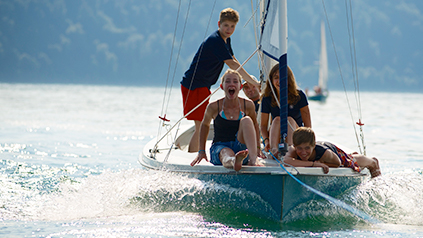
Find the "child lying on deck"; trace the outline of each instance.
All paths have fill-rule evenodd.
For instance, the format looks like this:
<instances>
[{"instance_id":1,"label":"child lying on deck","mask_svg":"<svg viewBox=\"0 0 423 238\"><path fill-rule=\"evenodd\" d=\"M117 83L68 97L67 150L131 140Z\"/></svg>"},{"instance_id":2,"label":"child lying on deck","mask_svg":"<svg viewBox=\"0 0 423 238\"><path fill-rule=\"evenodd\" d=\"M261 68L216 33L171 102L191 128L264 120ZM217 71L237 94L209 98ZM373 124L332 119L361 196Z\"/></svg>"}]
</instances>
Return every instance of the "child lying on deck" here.
<instances>
[{"instance_id":1,"label":"child lying on deck","mask_svg":"<svg viewBox=\"0 0 423 238\"><path fill-rule=\"evenodd\" d=\"M335 168L340 167L349 167L358 172L360 171L360 167L369 169L372 178L379 176L381 174L378 161L375 157L368 157L355 152L352 154L348 154L330 142L315 142L315 133L311 128L305 127L300 127L295 130L293 134L293 146L290 147L284 159L285 163L298 167L322 167L324 173L329 173L329 167Z\"/></svg>"}]
</instances>

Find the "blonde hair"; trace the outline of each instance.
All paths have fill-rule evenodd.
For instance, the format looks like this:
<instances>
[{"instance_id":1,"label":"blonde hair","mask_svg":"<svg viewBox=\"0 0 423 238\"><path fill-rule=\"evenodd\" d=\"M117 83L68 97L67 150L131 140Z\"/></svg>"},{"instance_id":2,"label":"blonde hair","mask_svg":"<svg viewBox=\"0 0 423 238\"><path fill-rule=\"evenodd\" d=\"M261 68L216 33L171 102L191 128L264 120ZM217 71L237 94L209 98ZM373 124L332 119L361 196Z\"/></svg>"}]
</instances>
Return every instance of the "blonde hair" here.
<instances>
[{"instance_id":1,"label":"blonde hair","mask_svg":"<svg viewBox=\"0 0 423 238\"><path fill-rule=\"evenodd\" d=\"M294 131L292 136L293 140L293 145L296 146L300 145L304 143L308 143L312 146L315 146L315 134L313 130L311 128L307 127L299 127Z\"/></svg>"},{"instance_id":2,"label":"blonde hair","mask_svg":"<svg viewBox=\"0 0 423 238\"><path fill-rule=\"evenodd\" d=\"M272 92L270 83L271 84L275 90L275 86L273 83L273 78L276 73L279 72L279 64L275 64L272 68L269 73L268 80L266 80L266 84L261 97L263 98L265 97L272 96L271 99L271 105L272 107L276 107L278 105L277 101L278 100L280 96L278 91L276 89L275 92L277 95L277 99L275 97L273 93ZM288 72L288 104L293 105L294 105L300 100L300 96L297 90L297 86L295 78L293 72L289 66L287 66Z\"/></svg>"},{"instance_id":3,"label":"blonde hair","mask_svg":"<svg viewBox=\"0 0 423 238\"><path fill-rule=\"evenodd\" d=\"M239 13L235 10L231 8L225 8L227 9L223 9L220 13L220 17L219 20L221 23L225 21L229 21L233 22L238 23L239 19Z\"/></svg>"},{"instance_id":4,"label":"blonde hair","mask_svg":"<svg viewBox=\"0 0 423 238\"><path fill-rule=\"evenodd\" d=\"M241 80L242 78L239 72L235 70L229 69L227 69L227 70L223 75L221 78L221 82L223 85L225 78L225 76L229 74L236 74L238 77L238 81L239 79L240 84L242 84Z\"/></svg>"}]
</instances>

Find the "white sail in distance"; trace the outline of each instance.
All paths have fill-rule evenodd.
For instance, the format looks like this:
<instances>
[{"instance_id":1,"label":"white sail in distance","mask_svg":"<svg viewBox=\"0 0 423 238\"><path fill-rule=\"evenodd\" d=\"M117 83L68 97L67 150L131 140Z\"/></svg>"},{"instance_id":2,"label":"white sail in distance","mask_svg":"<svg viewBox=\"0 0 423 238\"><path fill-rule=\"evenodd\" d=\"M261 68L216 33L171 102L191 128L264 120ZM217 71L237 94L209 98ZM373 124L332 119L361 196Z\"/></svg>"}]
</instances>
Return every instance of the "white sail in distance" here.
<instances>
[{"instance_id":1,"label":"white sail in distance","mask_svg":"<svg viewBox=\"0 0 423 238\"><path fill-rule=\"evenodd\" d=\"M319 76L318 83L319 87L323 90L327 90L328 70L328 63L327 54L326 43L325 30L325 26L323 21L321 21L321 49L319 61Z\"/></svg>"}]
</instances>

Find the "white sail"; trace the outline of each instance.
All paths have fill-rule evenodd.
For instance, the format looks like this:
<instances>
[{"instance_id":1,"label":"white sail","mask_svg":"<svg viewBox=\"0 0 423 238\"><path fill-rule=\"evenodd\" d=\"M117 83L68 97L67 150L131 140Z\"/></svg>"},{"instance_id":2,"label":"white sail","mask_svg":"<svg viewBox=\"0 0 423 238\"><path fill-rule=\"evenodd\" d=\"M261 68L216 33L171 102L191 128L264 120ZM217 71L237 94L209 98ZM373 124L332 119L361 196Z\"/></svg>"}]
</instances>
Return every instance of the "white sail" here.
<instances>
[{"instance_id":1,"label":"white sail","mask_svg":"<svg viewBox=\"0 0 423 238\"><path fill-rule=\"evenodd\" d=\"M322 91L323 91L327 90L328 70L328 63L327 54L326 43L325 30L325 26L323 21L321 21L321 49L319 63L319 77L318 84Z\"/></svg>"},{"instance_id":2,"label":"white sail","mask_svg":"<svg viewBox=\"0 0 423 238\"><path fill-rule=\"evenodd\" d=\"M287 103L288 94L287 45L288 26L287 19L287 4L286 0L268 0L264 3L262 28L259 48L263 54L279 63L280 87L280 99L279 103L280 111L280 116L281 142L279 145L279 149L283 154L287 152L288 147L285 141L288 131L288 101ZM263 71L266 76L273 64L265 64L263 67ZM267 59L264 63L270 63Z\"/></svg>"},{"instance_id":3,"label":"white sail","mask_svg":"<svg viewBox=\"0 0 423 238\"><path fill-rule=\"evenodd\" d=\"M279 58L287 52L287 35L286 0L281 1L276 0L272 1L265 1L265 20L264 25L262 29L262 33L260 45L260 50L266 55L277 61L279 60Z\"/></svg>"}]
</instances>

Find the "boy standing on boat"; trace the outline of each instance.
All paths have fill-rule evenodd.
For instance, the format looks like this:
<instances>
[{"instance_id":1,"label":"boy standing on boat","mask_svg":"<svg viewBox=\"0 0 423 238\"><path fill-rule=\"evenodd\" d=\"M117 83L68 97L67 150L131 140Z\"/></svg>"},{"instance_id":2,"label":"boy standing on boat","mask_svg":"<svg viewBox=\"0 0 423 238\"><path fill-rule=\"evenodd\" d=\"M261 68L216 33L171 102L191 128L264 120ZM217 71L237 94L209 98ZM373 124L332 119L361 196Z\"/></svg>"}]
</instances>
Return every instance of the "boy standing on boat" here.
<instances>
[{"instance_id":1,"label":"boy standing on boat","mask_svg":"<svg viewBox=\"0 0 423 238\"><path fill-rule=\"evenodd\" d=\"M324 173L329 173L329 167L337 168L338 167L349 167L358 172L360 172L360 167L369 169L372 178L381 175L378 161L375 157L371 158L357 153L349 154L346 153L335 145L329 142L315 141L315 133L311 128L303 127L298 127L293 134L293 147L290 147L287 154L285 155L284 162L293 166L300 167L322 167Z\"/></svg>"},{"instance_id":2,"label":"boy standing on boat","mask_svg":"<svg viewBox=\"0 0 423 238\"><path fill-rule=\"evenodd\" d=\"M228 69L223 76L221 86L225 93L225 97L213 102L208 105L203 119L201 123L199 137L199 149L198 154L191 164L193 166L201 162L202 158L209 162L205 151L211 120L214 119L214 136L212 145L210 149L210 162L215 165L219 165L239 171L243 165L259 166L260 164L256 158L262 154L259 148L260 138L254 103L251 100L238 97L239 92L242 88L241 79L241 75L235 70Z\"/></svg>"},{"instance_id":3,"label":"boy standing on boat","mask_svg":"<svg viewBox=\"0 0 423 238\"><path fill-rule=\"evenodd\" d=\"M234 33L236 25L239 20L239 13L231 8L227 8L221 11L218 23L218 30L213 33L201 44L189 68L185 73L181 82L181 88L183 99L184 115L186 115L203 101L211 94L210 87L216 83L225 63L228 67L234 70L240 68L239 72L244 80L258 86L260 85L256 80L252 79L248 73L242 68L240 64L234 56L231 46L231 41L230 36ZM190 114L185 117L189 120L194 120L195 124L195 131L191 139L189 146L189 152L197 152L199 147L199 128L205 112L208 102L208 100Z\"/></svg>"}]
</instances>

